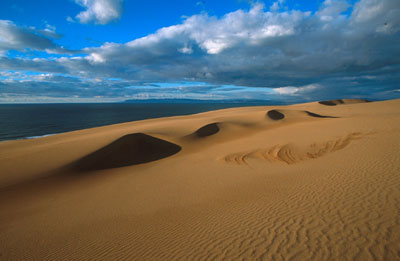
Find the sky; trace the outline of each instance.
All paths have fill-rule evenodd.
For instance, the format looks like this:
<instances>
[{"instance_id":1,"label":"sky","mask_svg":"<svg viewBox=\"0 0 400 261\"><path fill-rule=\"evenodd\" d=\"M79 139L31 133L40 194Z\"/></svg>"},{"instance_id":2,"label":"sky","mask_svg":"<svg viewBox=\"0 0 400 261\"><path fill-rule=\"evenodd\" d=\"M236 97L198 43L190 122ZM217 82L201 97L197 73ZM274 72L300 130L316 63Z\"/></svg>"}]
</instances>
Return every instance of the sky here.
<instances>
[{"instance_id":1,"label":"sky","mask_svg":"<svg viewBox=\"0 0 400 261\"><path fill-rule=\"evenodd\" d=\"M209 100L246 99L268 100L292 103L344 98L365 98L373 100L400 98L400 0L318 0L314 1L284 0L271 1L227 0L145 0L1 0L0 5L0 103L95 102L116 102L131 99L205 99Z\"/></svg>"}]
</instances>

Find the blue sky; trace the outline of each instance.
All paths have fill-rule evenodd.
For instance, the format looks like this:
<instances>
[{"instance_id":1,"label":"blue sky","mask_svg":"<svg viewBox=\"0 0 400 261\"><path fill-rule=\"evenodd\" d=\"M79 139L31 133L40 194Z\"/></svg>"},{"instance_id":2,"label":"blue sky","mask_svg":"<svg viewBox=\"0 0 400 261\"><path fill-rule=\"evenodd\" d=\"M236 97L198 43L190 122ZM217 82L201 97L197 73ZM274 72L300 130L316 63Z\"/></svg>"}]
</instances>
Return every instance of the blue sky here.
<instances>
[{"instance_id":1,"label":"blue sky","mask_svg":"<svg viewBox=\"0 0 400 261\"><path fill-rule=\"evenodd\" d=\"M132 99L163 98L224 99L261 99L294 102L341 98L360 98L379 99L400 98L400 4L398 0L369 0L351 1L341 0L307 1L282 0L272 1L248 1L242 0L220 1L178 0L165 1L107 0L38 0L34 1L4 0L0 4L0 103L33 102L105 102Z\"/></svg>"}]
</instances>

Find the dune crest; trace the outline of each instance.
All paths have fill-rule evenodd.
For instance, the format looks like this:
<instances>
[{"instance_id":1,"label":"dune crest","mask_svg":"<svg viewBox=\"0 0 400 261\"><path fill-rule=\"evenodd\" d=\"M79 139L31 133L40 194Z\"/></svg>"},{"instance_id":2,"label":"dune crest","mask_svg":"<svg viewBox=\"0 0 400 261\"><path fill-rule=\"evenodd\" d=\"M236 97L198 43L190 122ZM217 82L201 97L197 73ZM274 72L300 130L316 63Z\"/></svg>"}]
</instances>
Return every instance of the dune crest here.
<instances>
[{"instance_id":1,"label":"dune crest","mask_svg":"<svg viewBox=\"0 0 400 261\"><path fill-rule=\"evenodd\" d=\"M161 139L156 138L152 136L141 133L135 133L126 135L118 139L106 146L82 158L71 165L71 168L80 171L90 171L123 167L147 163L165 158L173 155L177 153L181 150L181 147L177 145Z\"/></svg>"}]
</instances>

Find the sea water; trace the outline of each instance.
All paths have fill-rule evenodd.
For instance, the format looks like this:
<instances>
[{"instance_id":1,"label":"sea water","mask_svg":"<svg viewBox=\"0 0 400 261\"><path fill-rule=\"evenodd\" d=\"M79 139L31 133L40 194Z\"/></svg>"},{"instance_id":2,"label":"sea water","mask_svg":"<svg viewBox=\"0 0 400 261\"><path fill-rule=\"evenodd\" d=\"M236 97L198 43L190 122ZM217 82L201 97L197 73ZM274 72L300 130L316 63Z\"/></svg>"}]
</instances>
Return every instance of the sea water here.
<instances>
[{"instance_id":1,"label":"sea water","mask_svg":"<svg viewBox=\"0 0 400 261\"><path fill-rule=\"evenodd\" d=\"M225 108L247 106L267 105L266 102L245 102L241 103L138 103L118 103L74 104L0 104L0 140L8 140L30 138L36 138L71 131L120 123L148 119L171 116L185 115Z\"/></svg>"}]
</instances>

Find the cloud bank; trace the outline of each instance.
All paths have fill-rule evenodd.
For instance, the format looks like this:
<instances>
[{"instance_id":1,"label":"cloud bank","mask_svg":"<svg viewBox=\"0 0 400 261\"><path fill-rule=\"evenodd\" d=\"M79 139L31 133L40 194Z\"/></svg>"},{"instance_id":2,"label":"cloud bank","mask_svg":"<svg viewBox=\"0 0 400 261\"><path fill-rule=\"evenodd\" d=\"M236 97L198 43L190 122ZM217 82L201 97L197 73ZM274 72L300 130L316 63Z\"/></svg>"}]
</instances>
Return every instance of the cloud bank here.
<instances>
[{"instance_id":1,"label":"cloud bank","mask_svg":"<svg viewBox=\"0 0 400 261\"><path fill-rule=\"evenodd\" d=\"M11 21L7 20L0 20L0 54L3 53L3 56L8 50L25 51L31 50L40 51L44 51L50 53L67 53L72 52L60 46L59 46L52 41L52 39L57 39L62 37L62 35L56 33L54 27L48 25L45 29L40 30L33 27L22 27L18 26Z\"/></svg>"},{"instance_id":2,"label":"cloud bank","mask_svg":"<svg viewBox=\"0 0 400 261\"><path fill-rule=\"evenodd\" d=\"M397 0L363 0L356 2L353 6L344 0L326 0L315 13L295 10L285 10L283 1L279 1L268 9L260 3L255 4L248 10L239 10L227 14L219 18L203 13L186 18L181 24L162 28L150 35L122 44L110 42L96 48L86 48L82 50L83 56L48 59L22 59L6 57L0 57L0 70L22 70L46 73L64 74L81 79L95 79L115 78L120 79L120 84L127 88L132 85L139 86L157 82L203 82L212 86L234 85L239 86L260 87L260 94L266 88L272 88L274 97L303 100L340 98L345 97L387 98L399 96L400 60L400 6ZM79 1L88 7L87 14L81 16L84 22L94 21L103 24L119 16L119 12L98 11L94 6L107 3L112 7L121 1ZM25 48L22 42L39 50L55 48L51 42L38 38L31 41L14 40L12 44L1 44L0 48ZM88 88L94 92L96 84L88 84ZM62 88L61 82L53 88ZM18 30L12 31L16 36Z\"/></svg>"}]
</instances>

